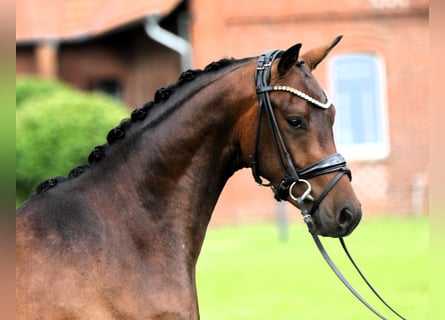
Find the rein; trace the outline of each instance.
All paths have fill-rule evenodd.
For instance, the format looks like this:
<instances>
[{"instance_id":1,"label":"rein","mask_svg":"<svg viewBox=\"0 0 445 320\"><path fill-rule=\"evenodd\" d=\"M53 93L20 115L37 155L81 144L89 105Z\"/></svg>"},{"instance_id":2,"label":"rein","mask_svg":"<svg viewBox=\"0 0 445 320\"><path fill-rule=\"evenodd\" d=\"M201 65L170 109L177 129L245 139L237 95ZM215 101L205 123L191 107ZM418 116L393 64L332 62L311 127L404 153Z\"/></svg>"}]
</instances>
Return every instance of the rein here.
<instances>
[{"instance_id":1,"label":"rein","mask_svg":"<svg viewBox=\"0 0 445 320\"><path fill-rule=\"evenodd\" d=\"M327 109L332 104L324 91L326 102L321 102L295 88L279 85L269 85L271 67L273 62L283 51L277 50L267 51L259 57L255 75L256 90L259 102L259 110L256 139L254 153L251 157L251 167L253 176L256 182L261 186L271 187L278 201L284 200L289 197L296 201L301 211L303 218L314 241L323 257L331 269L356 298L381 319L388 320L367 302L360 295L351 285L342 274L329 256L316 233L312 220L312 216L318 208L320 204L345 173L351 179L351 171L347 166L344 158L338 153L326 157L300 170L297 170L287 149L276 119L268 92L277 91L284 91L297 96L320 108ZM264 183L259 174L257 158L261 132L263 112L265 114L269 124L275 149L284 175L278 187L274 187L271 183ZM338 172L316 200L311 196L311 184L306 180L314 177L333 172ZM365 277L349 253L343 238L340 239L341 244L349 259L364 281L381 302L390 310L402 320L406 320L385 302ZM301 196L295 196L293 188L298 184L306 184L306 189ZM314 202L310 212L305 205L304 200Z\"/></svg>"}]
</instances>

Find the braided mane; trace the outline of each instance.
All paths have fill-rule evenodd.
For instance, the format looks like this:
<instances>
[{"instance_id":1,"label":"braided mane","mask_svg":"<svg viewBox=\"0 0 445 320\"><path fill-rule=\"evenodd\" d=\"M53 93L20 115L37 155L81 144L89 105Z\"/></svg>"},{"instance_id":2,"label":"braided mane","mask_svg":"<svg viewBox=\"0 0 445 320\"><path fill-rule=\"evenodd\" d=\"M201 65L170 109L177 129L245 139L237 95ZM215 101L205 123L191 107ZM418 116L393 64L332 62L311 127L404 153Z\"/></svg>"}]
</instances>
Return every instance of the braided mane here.
<instances>
[{"instance_id":1,"label":"braided mane","mask_svg":"<svg viewBox=\"0 0 445 320\"><path fill-rule=\"evenodd\" d=\"M234 63L243 61L248 59L238 60L231 58L224 58L218 61L212 62L205 67L204 70L197 69L193 70L189 70L182 72L176 83L159 89L155 92L153 101L145 102L142 107L133 110L129 119L122 120L120 124L114 128L110 130L106 137L107 143L94 147L88 158L88 164L77 166L68 173L68 177L58 176L41 182L36 188L37 195L54 187L61 182L78 177L84 173L91 165L100 161L106 156L106 151L109 146L119 140L124 138L127 130L131 127L133 123L139 122L144 120L155 105L165 101L178 89L182 87L187 83L192 81L202 74L219 70Z\"/></svg>"}]
</instances>

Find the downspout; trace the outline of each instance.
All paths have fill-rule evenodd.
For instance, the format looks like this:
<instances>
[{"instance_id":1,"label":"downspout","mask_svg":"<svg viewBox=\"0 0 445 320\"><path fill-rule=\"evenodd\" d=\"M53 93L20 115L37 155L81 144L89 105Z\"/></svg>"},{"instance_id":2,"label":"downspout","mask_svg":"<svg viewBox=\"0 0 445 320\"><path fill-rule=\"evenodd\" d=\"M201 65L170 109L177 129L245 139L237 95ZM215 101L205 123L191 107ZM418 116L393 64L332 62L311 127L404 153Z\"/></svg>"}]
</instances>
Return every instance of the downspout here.
<instances>
[{"instance_id":1,"label":"downspout","mask_svg":"<svg viewBox=\"0 0 445 320\"><path fill-rule=\"evenodd\" d=\"M153 14L146 17L144 27L147 34L150 38L163 45L179 53L181 61L181 67L182 71L186 70L191 69L192 65L192 49L191 45L188 41L181 37L165 29L161 28L159 24L160 18L157 14Z\"/></svg>"}]
</instances>

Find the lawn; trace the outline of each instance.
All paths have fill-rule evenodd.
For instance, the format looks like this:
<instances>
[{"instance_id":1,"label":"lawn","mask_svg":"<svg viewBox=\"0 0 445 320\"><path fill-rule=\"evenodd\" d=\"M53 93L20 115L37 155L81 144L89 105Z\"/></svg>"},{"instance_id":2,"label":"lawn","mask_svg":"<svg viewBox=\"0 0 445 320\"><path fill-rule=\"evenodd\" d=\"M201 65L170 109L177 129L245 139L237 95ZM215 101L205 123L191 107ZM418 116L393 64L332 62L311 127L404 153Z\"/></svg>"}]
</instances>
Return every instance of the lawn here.
<instances>
[{"instance_id":1,"label":"lawn","mask_svg":"<svg viewBox=\"0 0 445 320\"><path fill-rule=\"evenodd\" d=\"M352 295L329 268L318 251L304 224L294 223L289 229L288 241L279 241L277 226L271 225L239 226L208 230L197 268L197 280L201 319L206 320L292 319L317 320L357 320L377 318ZM363 220L353 234L345 239L352 255L368 279L389 304L408 319L429 319L428 288L428 223L426 218L382 218L367 221ZM322 238L323 243L331 257L345 276L362 296L389 319L395 319L365 286L348 261L337 239Z\"/></svg>"}]
</instances>

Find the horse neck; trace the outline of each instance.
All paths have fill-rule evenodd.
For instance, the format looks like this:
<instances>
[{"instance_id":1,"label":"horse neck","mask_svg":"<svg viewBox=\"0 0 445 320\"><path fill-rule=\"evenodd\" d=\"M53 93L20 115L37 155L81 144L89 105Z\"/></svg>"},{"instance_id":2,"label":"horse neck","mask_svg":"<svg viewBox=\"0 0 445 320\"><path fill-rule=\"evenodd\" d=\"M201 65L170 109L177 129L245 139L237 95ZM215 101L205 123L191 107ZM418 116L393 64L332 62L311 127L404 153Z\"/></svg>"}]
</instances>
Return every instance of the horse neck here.
<instances>
[{"instance_id":1,"label":"horse neck","mask_svg":"<svg viewBox=\"0 0 445 320\"><path fill-rule=\"evenodd\" d=\"M190 99L185 99L187 88L182 88L161 105L154 106L153 113L121 142L124 146L113 154L113 160L117 162L118 171L114 177L115 182L106 182L104 186L113 199L122 199L132 207L125 210L134 216L135 223L133 227L139 230L142 224L145 231L153 233L161 220L169 226L168 232L163 231L165 236L175 234L176 241L180 241L182 246L188 244L195 263L199 253L210 217L219 196L228 178L237 170L245 165L242 158L237 126L237 121L255 102L256 98L253 82L253 69L247 74L252 75L252 87L240 88L239 82L244 80L245 68L234 66L224 73L210 74L194 80L189 85L196 89ZM110 185L116 189L110 193ZM160 116L163 120L157 121Z\"/></svg>"}]
</instances>

